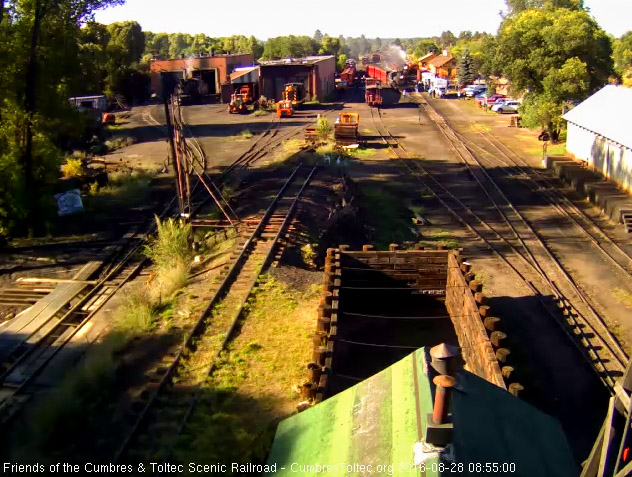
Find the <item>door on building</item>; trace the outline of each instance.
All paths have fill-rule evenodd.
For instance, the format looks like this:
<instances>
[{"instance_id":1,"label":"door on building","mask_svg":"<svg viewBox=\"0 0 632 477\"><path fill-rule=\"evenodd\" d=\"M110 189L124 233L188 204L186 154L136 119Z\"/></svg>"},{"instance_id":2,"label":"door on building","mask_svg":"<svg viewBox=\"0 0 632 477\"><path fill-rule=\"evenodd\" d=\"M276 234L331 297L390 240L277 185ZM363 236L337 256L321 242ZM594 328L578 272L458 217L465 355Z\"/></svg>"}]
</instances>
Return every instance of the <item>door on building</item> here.
<instances>
[{"instance_id":1,"label":"door on building","mask_svg":"<svg viewBox=\"0 0 632 477\"><path fill-rule=\"evenodd\" d=\"M183 78L183 71L175 71L171 72L160 72L161 84L161 89L163 96L170 96L174 92L175 88Z\"/></svg>"},{"instance_id":2,"label":"door on building","mask_svg":"<svg viewBox=\"0 0 632 477\"><path fill-rule=\"evenodd\" d=\"M200 79L200 92L203 96L210 95L214 95L218 93L217 88L217 69L210 69L208 70L199 70L193 71L192 76L194 78Z\"/></svg>"}]
</instances>

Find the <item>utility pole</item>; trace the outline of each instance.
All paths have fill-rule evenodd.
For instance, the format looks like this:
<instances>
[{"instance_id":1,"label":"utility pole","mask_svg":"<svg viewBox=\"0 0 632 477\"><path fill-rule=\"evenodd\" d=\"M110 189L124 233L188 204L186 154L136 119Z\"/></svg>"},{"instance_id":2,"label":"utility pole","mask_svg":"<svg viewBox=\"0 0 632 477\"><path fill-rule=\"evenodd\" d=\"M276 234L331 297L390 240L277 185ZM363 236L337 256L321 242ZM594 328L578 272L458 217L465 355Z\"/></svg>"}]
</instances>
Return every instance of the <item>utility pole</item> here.
<instances>
[{"instance_id":1,"label":"utility pole","mask_svg":"<svg viewBox=\"0 0 632 477\"><path fill-rule=\"evenodd\" d=\"M34 179L33 174L32 141L33 143L33 118L36 111L35 96L35 84L37 69L37 63L36 52L41 22L41 0L35 0L35 6L33 28L31 39L30 53L26 71L25 92L25 99L24 103L26 115L25 147L23 157L24 177L26 209L27 213L27 224L29 228L29 232L32 232L34 207L33 197L36 195L33 186Z\"/></svg>"},{"instance_id":2,"label":"utility pole","mask_svg":"<svg viewBox=\"0 0 632 477\"><path fill-rule=\"evenodd\" d=\"M166 82L163 77L162 86L164 110L166 122L167 134L169 145L170 157L169 159L173 168L174 175L174 179L176 183L176 191L179 203L179 207L181 214L184 210L184 205L182 199L182 193L178 178L179 177L176 162L176 155L173 134L173 129L171 119L171 114L169 106L169 96L166 89ZM171 96L172 100L173 96Z\"/></svg>"}]
</instances>

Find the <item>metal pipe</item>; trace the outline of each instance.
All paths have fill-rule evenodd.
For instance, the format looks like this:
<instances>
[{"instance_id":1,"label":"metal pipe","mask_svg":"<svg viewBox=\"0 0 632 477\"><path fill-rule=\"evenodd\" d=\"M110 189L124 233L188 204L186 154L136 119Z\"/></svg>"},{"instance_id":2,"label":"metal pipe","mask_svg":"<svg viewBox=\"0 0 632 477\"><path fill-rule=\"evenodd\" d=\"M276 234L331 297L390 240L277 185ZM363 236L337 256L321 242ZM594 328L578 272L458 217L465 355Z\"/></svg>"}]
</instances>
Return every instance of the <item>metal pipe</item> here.
<instances>
[{"instance_id":1,"label":"metal pipe","mask_svg":"<svg viewBox=\"0 0 632 477\"><path fill-rule=\"evenodd\" d=\"M434 424L442 424L446 422L449 409L450 388L454 386L456 381L453 377L445 375L439 375L434 378L433 382L436 386L435 398L432 417Z\"/></svg>"}]
</instances>

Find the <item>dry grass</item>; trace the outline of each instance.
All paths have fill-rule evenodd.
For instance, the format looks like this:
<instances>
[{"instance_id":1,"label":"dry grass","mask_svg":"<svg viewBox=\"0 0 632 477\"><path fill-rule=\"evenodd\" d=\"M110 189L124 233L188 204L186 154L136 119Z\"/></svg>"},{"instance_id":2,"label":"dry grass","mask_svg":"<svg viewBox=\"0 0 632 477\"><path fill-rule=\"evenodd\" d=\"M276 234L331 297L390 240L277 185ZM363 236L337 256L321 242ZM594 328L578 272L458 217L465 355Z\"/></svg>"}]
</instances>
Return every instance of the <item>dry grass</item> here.
<instances>
[{"instance_id":1,"label":"dry grass","mask_svg":"<svg viewBox=\"0 0 632 477\"><path fill-rule=\"evenodd\" d=\"M151 291L147 286L141 286L129 292L124 301L113 313L113 322L114 328L128 336L138 336L151 330L155 323L156 314L155 305L151 297Z\"/></svg>"},{"instance_id":2,"label":"dry grass","mask_svg":"<svg viewBox=\"0 0 632 477\"><path fill-rule=\"evenodd\" d=\"M113 151L121 148L131 146L135 142L133 138L128 136L116 136L105 142L105 145L109 151Z\"/></svg>"},{"instance_id":3,"label":"dry grass","mask_svg":"<svg viewBox=\"0 0 632 477\"><path fill-rule=\"evenodd\" d=\"M203 455L208 462L229 461L262 461L266 455L273 436L277 421L293 413L298 399L293 387L304 382L306 377L306 366L311 356L311 337L314 330L319 293L319 286L313 287L306 292L299 292L290 288L287 284L271 278L265 278L248 309L243 327L227 352L223 354L219 368L207 383L205 399L191 420L192 425L178 445L176 457L183 461Z\"/></svg>"},{"instance_id":4,"label":"dry grass","mask_svg":"<svg viewBox=\"0 0 632 477\"><path fill-rule=\"evenodd\" d=\"M612 296L620 303L624 305L629 308L632 308L632 294L620 288L615 288L612 293Z\"/></svg>"}]
</instances>

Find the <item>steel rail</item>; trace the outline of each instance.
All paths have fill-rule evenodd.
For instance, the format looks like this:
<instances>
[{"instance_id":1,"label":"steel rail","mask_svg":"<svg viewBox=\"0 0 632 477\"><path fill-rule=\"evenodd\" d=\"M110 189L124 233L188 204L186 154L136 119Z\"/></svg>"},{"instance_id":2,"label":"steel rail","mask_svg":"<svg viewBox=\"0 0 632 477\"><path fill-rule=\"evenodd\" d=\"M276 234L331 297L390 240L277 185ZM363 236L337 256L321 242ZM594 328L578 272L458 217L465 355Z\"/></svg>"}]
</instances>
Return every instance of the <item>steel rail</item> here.
<instances>
[{"instance_id":1,"label":"steel rail","mask_svg":"<svg viewBox=\"0 0 632 477\"><path fill-rule=\"evenodd\" d=\"M261 274L268 268L277 244L292 219L295 210L302 195L304 190L311 180L319 165L315 165L310 172L302 186L295 197L276 235L272 240L272 243L248 288L246 297L240 305L233 316L231 325L220 347L210 363L205 373L205 377L211 377L218 366L218 361L221 353L227 350L227 346L232 340L238 324L243 316L244 308L254 289ZM176 441L182 432L201 397L202 387L198 387L194 396L181 421L164 458L162 463L165 463L171 457Z\"/></svg>"},{"instance_id":2,"label":"steel rail","mask_svg":"<svg viewBox=\"0 0 632 477\"><path fill-rule=\"evenodd\" d=\"M375 123L373 111L371 110L372 119L376 129L384 141L412 176L416 178L443 206L457 221L485 243L487 247L517 275L532 292L546 313L556 322L571 341L585 361L589 364L598 377L609 390L613 390L615 382L609 374L606 364L586 335L582 327L577 327L577 322L573 322L578 330L582 345L578 342L576 337L560 319L560 316L552 311L543 299L541 294L531 281L527 279L519 269L509 261L505 254L499 250L486 238L458 213L455 208L451 207L440 195L446 195L460 204L462 209L475 217L486 229L490 229L494 235L509 246L516 255L532 268L531 262L527 261L516 248L468 207L466 206L420 165L415 163L416 168L421 171L424 176L429 178L444 191L439 194L418 174L411 168L408 161L404 160L397 150L390 145ZM382 126L388 135L397 145L399 150L403 151L407 158L411 157L408 153L390 133L382 121ZM560 297L559 291L553 287L554 296ZM595 361L599 363L603 371L596 368ZM604 340L600 338L602 344L606 344ZM611 352L613 358L618 358Z\"/></svg>"},{"instance_id":3,"label":"steel rail","mask_svg":"<svg viewBox=\"0 0 632 477\"><path fill-rule=\"evenodd\" d=\"M511 170L517 171L526 177L533 186L532 190L543 195L552 201L560 213L572 221L589 239L616 267L632 277L632 272L619 263L602 245L598 239L581 224L577 220L568 210L561 207L560 203L564 203L572 212L579 216L600 234L602 239L612 246L618 252L632 265L632 256L613 240L608 235L600 226L566 196L556 188L549 178L539 171L533 169L519 156L495 136L490 133L485 134L477 129L477 133L511 163L510 164L501 159L496 161ZM498 144L507 150L521 162L525 165L520 165L509 154L501 149ZM490 152L481 146L471 143L476 147L491 156ZM459 132L455 133L463 140L468 139ZM539 186L538 181L546 185L548 189ZM493 141L488 138L493 137Z\"/></svg>"},{"instance_id":4,"label":"steel rail","mask_svg":"<svg viewBox=\"0 0 632 477\"><path fill-rule=\"evenodd\" d=\"M188 333L184 342L177 352L173 360L151 393L141 411L135 420L130 431L126 435L113 457L113 462L119 462L129 448L147 417L159 394L171 380L179 366L185 352L191 348L195 338L204 333L204 327L205 321L223 296L227 293L249 255L251 251L252 246L265 227L273 213L277 204L303 165L299 164L272 201L256 227L242 247L240 252L204 310L194 325Z\"/></svg>"},{"instance_id":5,"label":"steel rail","mask_svg":"<svg viewBox=\"0 0 632 477\"><path fill-rule=\"evenodd\" d=\"M545 253L558 271L570 286L573 291L589 311L607 339L600 337L624 370L629 358L625 352L621 347L618 341L610 331L605 321L594 307L586 295L579 287L561 263L553 254L540 235L527 220L514 206L491 176L489 174L486 169L471 151L463 142L459 140L451 126L446 122L445 118L441 117L441 121L434 120L433 115L440 116L429 103L422 101L421 103L428 112L429 115L450 141L456 140L465 148L480 170L497 191L503 199L535 238L537 243ZM477 182L484 191L485 188L479 179L472 173ZM542 274L544 279L550 282L546 273L542 269ZM463 157L466 167L471 171L470 166ZM592 324L591 327L595 333L600 334ZM450 134L452 134L454 139L450 139ZM539 264L537 268L541 268Z\"/></svg>"}]
</instances>

